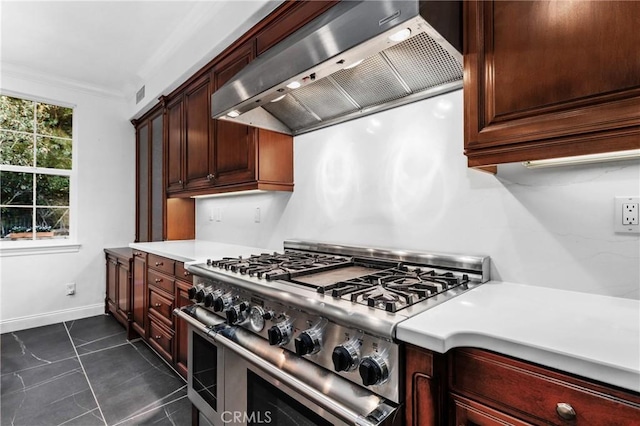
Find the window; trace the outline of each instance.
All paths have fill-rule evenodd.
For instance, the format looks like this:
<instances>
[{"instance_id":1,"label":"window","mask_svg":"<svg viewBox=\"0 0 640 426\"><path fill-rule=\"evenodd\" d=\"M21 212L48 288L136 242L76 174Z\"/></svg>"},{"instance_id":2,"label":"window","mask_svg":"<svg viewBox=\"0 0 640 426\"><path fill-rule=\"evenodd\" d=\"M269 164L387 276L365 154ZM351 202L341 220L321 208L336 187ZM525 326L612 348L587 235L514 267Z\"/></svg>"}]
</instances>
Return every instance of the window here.
<instances>
[{"instance_id":1,"label":"window","mask_svg":"<svg viewBox=\"0 0 640 426\"><path fill-rule=\"evenodd\" d=\"M5 241L65 240L70 238L70 188L73 175L72 149L73 145L72 134L73 108L2 95L0 102L0 240Z\"/></svg>"}]
</instances>

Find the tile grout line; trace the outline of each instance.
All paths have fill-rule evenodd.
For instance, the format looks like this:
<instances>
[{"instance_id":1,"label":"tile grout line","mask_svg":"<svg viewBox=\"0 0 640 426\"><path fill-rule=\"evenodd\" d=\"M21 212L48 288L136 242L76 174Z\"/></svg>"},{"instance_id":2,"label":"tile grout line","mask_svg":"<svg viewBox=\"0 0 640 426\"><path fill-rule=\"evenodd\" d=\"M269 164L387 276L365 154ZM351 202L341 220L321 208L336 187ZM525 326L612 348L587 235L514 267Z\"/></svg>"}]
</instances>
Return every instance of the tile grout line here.
<instances>
[{"instance_id":1,"label":"tile grout line","mask_svg":"<svg viewBox=\"0 0 640 426\"><path fill-rule=\"evenodd\" d=\"M185 395L173 400L165 403L159 406L151 408L149 410L133 415L118 422L113 425L114 426L118 426L128 421L135 419L135 418L149 413L157 409L163 408L171 404L181 400L188 397Z\"/></svg>"},{"instance_id":2,"label":"tile grout line","mask_svg":"<svg viewBox=\"0 0 640 426\"><path fill-rule=\"evenodd\" d=\"M65 322L63 322L66 331L79 363L81 367L86 380L90 390L93 396L105 426L107 426L107 423L96 396L85 369L83 364L81 360L69 331Z\"/></svg>"}]
</instances>

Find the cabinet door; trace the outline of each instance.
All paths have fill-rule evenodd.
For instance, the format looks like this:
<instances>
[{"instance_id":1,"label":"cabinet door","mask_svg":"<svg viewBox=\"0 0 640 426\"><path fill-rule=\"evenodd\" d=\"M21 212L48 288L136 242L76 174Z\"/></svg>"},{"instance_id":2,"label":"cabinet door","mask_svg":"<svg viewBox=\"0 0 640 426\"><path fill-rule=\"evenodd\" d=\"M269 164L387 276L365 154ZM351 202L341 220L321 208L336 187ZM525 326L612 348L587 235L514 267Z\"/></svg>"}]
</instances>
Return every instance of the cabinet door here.
<instances>
[{"instance_id":1,"label":"cabinet door","mask_svg":"<svg viewBox=\"0 0 640 426\"><path fill-rule=\"evenodd\" d=\"M176 354L175 359L177 371L185 378L187 377L188 347L188 325L184 320L177 318L175 327L176 333L175 339L176 343ZM192 287L191 283L176 280L176 299L175 303L177 308L179 308L190 305L193 303L188 296L188 290Z\"/></svg>"},{"instance_id":2,"label":"cabinet door","mask_svg":"<svg viewBox=\"0 0 640 426\"><path fill-rule=\"evenodd\" d=\"M631 149L637 148L640 128L640 56L636 53L640 42L640 33L637 29L640 2L634 1L464 1L465 48L464 57L465 148L470 166L481 166L501 163Z\"/></svg>"},{"instance_id":3,"label":"cabinet door","mask_svg":"<svg viewBox=\"0 0 640 426\"><path fill-rule=\"evenodd\" d=\"M213 155L210 134L210 125L212 121L210 113L210 97L211 93L209 76L208 74L195 82L187 88L184 95L185 111L184 117L185 123L185 187L189 189L211 185L210 169L211 159Z\"/></svg>"},{"instance_id":4,"label":"cabinet door","mask_svg":"<svg viewBox=\"0 0 640 426\"><path fill-rule=\"evenodd\" d=\"M183 101L181 96L167 104L166 111L166 135L167 139L166 152L166 158L167 180L166 185L168 193L179 191L183 189L183 143L183 136L184 132L183 123Z\"/></svg>"},{"instance_id":5,"label":"cabinet door","mask_svg":"<svg viewBox=\"0 0 640 426\"><path fill-rule=\"evenodd\" d=\"M113 257L107 255L107 297L105 309L105 313L109 311L114 312L116 311L117 289L118 272L117 271L118 261Z\"/></svg>"},{"instance_id":6,"label":"cabinet door","mask_svg":"<svg viewBox=\"0 0 640 426\"><path fill-rule=\"evenodd\" d=\"M129 319L130 311L130 306L129 306L131 297L130 292L130 273L128 263L118 262L118 277L117 308L117 312L125 321Z\"/></svg>"},{"instance_id":7,"label":"cabinet door","mask_svg":"<svg viewBox=\"0 0 640 426\"><path fill-rule=\"evenodd\" d=\"M142 252L134 252L133 271L133 288L132 292L133 294L132 303L133 321L132 325L135 331L139 333L141 337L146 337L146 285L147 287L146 278L147 273L146 260L146 253Z\"/></svg>"},{"instance_id":8,"label":"cabinet door","mask_svg":"<svg viewBox=\"0 0 640 426\"><path fill-rule=\"evenodd\" d=\"M150 220L151 224L150 229L150 241L164 241L164 201L165 197L164 192L164 173L163 150L163 113L161 112L150 118L150 126L151 130L150 141L150 156L151 162L150 185Z\"/></svg>"},{"instance_id":9,"label":"cabinet door","mask_svg":"<svg viewBox=\"0 0 640 426\"><path fill-rule=\"evenodd\" d=\"M233 122L229 120L215 120L214 142L215 146L214 163L215 185L225 185L256 180L255 172L256 154L255 146L256 130L246 125ZM255 56L254 43L247 43L235 50L215 66L213 72L214 88L218 89L234 76L238 72L252 61Z\"/></svg>"},{"instance_id":10,"label":"cabinet door","mask_svg":"<svg viewBox=\"0 0 640 426\"><path fill-rule=\"evenodd\" d=\"M405 414L406 424L410 426L438 426L445 423L445 409L446 391L444 383L446 379L446 363L443 356L411 345L407 345L405 354L406 376L405 387L406 385Z\"/></svg>"},{"instance_id":11,"label":"cabinet door","mask_svg":"<svg viewBox=\"0 0 640 426\"><path fill-rule=\"evenodd\" d=\"M137 169L136 208L136 216L137 220L136 227L136 242L146 242L150 241L149 218L149 185L149 127L148 122L145 121L137 127L137 157Z\"/></svg>"}]
</instances>

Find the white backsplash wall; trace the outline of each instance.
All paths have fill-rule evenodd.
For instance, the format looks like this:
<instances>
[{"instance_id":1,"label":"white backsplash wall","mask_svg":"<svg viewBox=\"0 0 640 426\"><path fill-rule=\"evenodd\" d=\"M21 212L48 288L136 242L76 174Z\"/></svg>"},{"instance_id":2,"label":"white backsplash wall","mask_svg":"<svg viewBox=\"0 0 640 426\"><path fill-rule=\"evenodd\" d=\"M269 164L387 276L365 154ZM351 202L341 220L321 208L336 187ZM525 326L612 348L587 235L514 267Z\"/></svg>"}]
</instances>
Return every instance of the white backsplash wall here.
<instances>
[{"instance_id":1,"label":"white backsplash wall","mask_svg":"<svg viewBox=\"0 0 640 426\"><path fill-rule=\"evenodd\" d=\"M293 238L362 245L431 251L490 255L492 260L492 279L622 297L640 298L640 240L638 236L613 233L614 196L640 194L640 161L632 161L532 170L517 164L502 165L496 176L469 169L463 154L462 91L452 93L317 131L295 138L295 189L293 193L269 193L201 199L196 204L196 235L198 239L255 246L282 250L282 240ZM260 223L255 222L255 209L260 208Z\"/></svg>"}]
</instances>

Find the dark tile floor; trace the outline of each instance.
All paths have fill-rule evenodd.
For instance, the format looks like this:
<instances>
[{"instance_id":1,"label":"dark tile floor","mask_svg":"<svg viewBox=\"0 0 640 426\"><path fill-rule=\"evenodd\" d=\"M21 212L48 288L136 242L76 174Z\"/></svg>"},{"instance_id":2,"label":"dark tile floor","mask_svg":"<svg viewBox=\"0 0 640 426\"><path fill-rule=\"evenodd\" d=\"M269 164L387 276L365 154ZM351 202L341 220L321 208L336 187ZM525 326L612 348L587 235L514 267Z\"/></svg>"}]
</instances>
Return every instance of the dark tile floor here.
<instances>
[{"instance_id":1,"label":"dark tile floor","mask_svg":"<svg viewBox=\"0 0 640 426\"><path fill-rule=\"evenodd\" d=\"M191 425L191 406L186 396L186 383L141 341L127 341L124 328L108 315L99 316L1 335L0 358L1 373L0 394L0 426L85 425Z\"/></svg>"}]
</instances>

